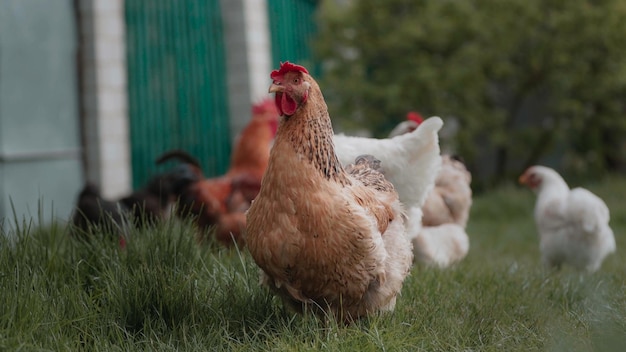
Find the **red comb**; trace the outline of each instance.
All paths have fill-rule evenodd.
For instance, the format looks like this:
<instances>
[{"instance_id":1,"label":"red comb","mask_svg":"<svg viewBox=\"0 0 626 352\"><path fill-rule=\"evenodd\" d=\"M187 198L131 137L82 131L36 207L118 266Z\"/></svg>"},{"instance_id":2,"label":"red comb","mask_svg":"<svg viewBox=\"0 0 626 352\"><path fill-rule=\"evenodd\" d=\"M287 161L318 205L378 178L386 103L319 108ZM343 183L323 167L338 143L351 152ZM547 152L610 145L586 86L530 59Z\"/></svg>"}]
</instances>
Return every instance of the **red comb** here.
<instances>
[{"instance_id":1,"label":"red comb","mask_svg":"<svg viewBox=\"0 0 626 352\"><path fill-rule=\"evenodd\" d=\"M297 71L305 73L309 73L305 67L299 65L293 64L287 61L285 62L280 64L280 68L281 69L272 71L270 76L273 80L274 79L279 76L281 76L288 72L293 71Z\"/></svg>"},{"instance_id":2,"label":"red comb","mask_svg":"<svg viewBox=\"0 0 626 352\"><path fill-rule=\"evenodd\" d=\"M416 122L417 124L421 124L424 120L422 116L418 112L412 111L411 111L407 113L406 118L408 120Z\"/></svg>"},{"instance_id":3,"label":"red comb","mask_svg":"<svg viewBox=\"0 0 626 352\"><path fill-rule=\"evenodd\" d=\"M255 114L261 114L267 112L274 112L278 113L278 111L273 98L269 97L267 98L262 100L256 103L252 106L252 113Z\"/></svg>"}]
</instances>

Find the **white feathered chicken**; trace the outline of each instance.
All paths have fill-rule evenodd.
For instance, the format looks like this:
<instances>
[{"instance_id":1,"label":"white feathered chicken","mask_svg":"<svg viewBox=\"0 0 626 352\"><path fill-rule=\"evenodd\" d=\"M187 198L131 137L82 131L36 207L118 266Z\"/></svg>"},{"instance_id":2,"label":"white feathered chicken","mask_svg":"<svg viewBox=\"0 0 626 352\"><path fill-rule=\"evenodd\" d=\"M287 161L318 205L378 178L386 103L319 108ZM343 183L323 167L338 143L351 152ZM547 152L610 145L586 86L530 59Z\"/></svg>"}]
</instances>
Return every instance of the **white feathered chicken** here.
<instances>
[{"instance_id":1,"label":"white feathered chicken","mask_svg":"<svg viewBox=\"0 0 626 352\"><path fill-rule=\"evenodd\" d=\"M553 169L542 166L531 166L520 176L519 181L537 193L537 200L534 215L539 235L542 260L547 266L559 268L562 264L568 264L579 270L590 272L598 270L606 256L616 250L616 246L612 229L609 226L609 210L603 200L584 188L575 188L570 190L563 178Z\"/></svg>"}]
</instances>

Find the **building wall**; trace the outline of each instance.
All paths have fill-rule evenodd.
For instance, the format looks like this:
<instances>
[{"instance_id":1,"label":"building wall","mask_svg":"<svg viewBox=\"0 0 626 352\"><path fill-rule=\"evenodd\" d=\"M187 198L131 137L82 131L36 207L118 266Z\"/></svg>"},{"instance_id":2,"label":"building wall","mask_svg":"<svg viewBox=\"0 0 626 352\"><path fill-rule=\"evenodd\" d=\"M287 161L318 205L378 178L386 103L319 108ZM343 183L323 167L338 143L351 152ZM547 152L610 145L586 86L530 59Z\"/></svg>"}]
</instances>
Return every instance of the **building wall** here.
<instances>
[{"instance_id":1,"label":"building wall","mask_svg":"<svg viewBox=\"0 0 626 352\"><path fill-rule=\"evenodd\" d=\"M22 219L49 222L54 217L64 219L71 213L75 195L82 183L80 136L78 118L78 100L76 86L76 32L72 0L3 0L0 4L0 220L11 224L14 212L21 223Z\"/></svg>"}]
</instances>

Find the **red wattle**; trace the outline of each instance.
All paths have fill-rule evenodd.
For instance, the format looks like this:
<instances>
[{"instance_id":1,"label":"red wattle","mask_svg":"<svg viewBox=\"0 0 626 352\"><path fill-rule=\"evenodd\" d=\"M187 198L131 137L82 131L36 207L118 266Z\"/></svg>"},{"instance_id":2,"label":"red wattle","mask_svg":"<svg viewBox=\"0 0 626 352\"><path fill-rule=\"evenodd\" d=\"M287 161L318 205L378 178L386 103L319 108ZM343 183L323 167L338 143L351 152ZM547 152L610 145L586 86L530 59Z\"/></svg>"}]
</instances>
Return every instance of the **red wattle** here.
<instances>
[{"instance_id":1,"label":"red wattle","mask_svg":"<svg viewBox=\"0 0 626 352\"><path fill-rule=\"evenodd\" d=\"M283 115L290 116L294 114L297 108L297 105L294 99L293 99L287 94L282 94L281 104L280 109L282 111Z\"/></svg>"}]
</instances>

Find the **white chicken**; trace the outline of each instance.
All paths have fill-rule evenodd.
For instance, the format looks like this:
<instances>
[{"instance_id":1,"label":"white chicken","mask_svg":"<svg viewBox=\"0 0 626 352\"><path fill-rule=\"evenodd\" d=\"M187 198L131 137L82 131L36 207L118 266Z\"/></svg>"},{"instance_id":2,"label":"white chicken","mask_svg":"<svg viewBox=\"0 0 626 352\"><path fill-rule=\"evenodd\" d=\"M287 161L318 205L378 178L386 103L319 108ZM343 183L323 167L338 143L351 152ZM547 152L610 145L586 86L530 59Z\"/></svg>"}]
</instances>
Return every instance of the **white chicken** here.
<instances>
[{"instance_id":1,"label":"white chicken","mask_svg":"<svg viewBox=\"0 0 626 352\"><path fill-rule=\"evenodd\" d=\"M613 231L609 226L610 217L608 208L603 200L584 188L575 188L570 190L563 178L553 169L543 166L531 166L519 178L520 183L527 186L537 194L534 216L539 235L541 256L543 263L549 267L559 268L564 264L570 265L579 270L593 272L599 269L606 256L615 251L616 247Z\"/></svg>"}]
</instances>

